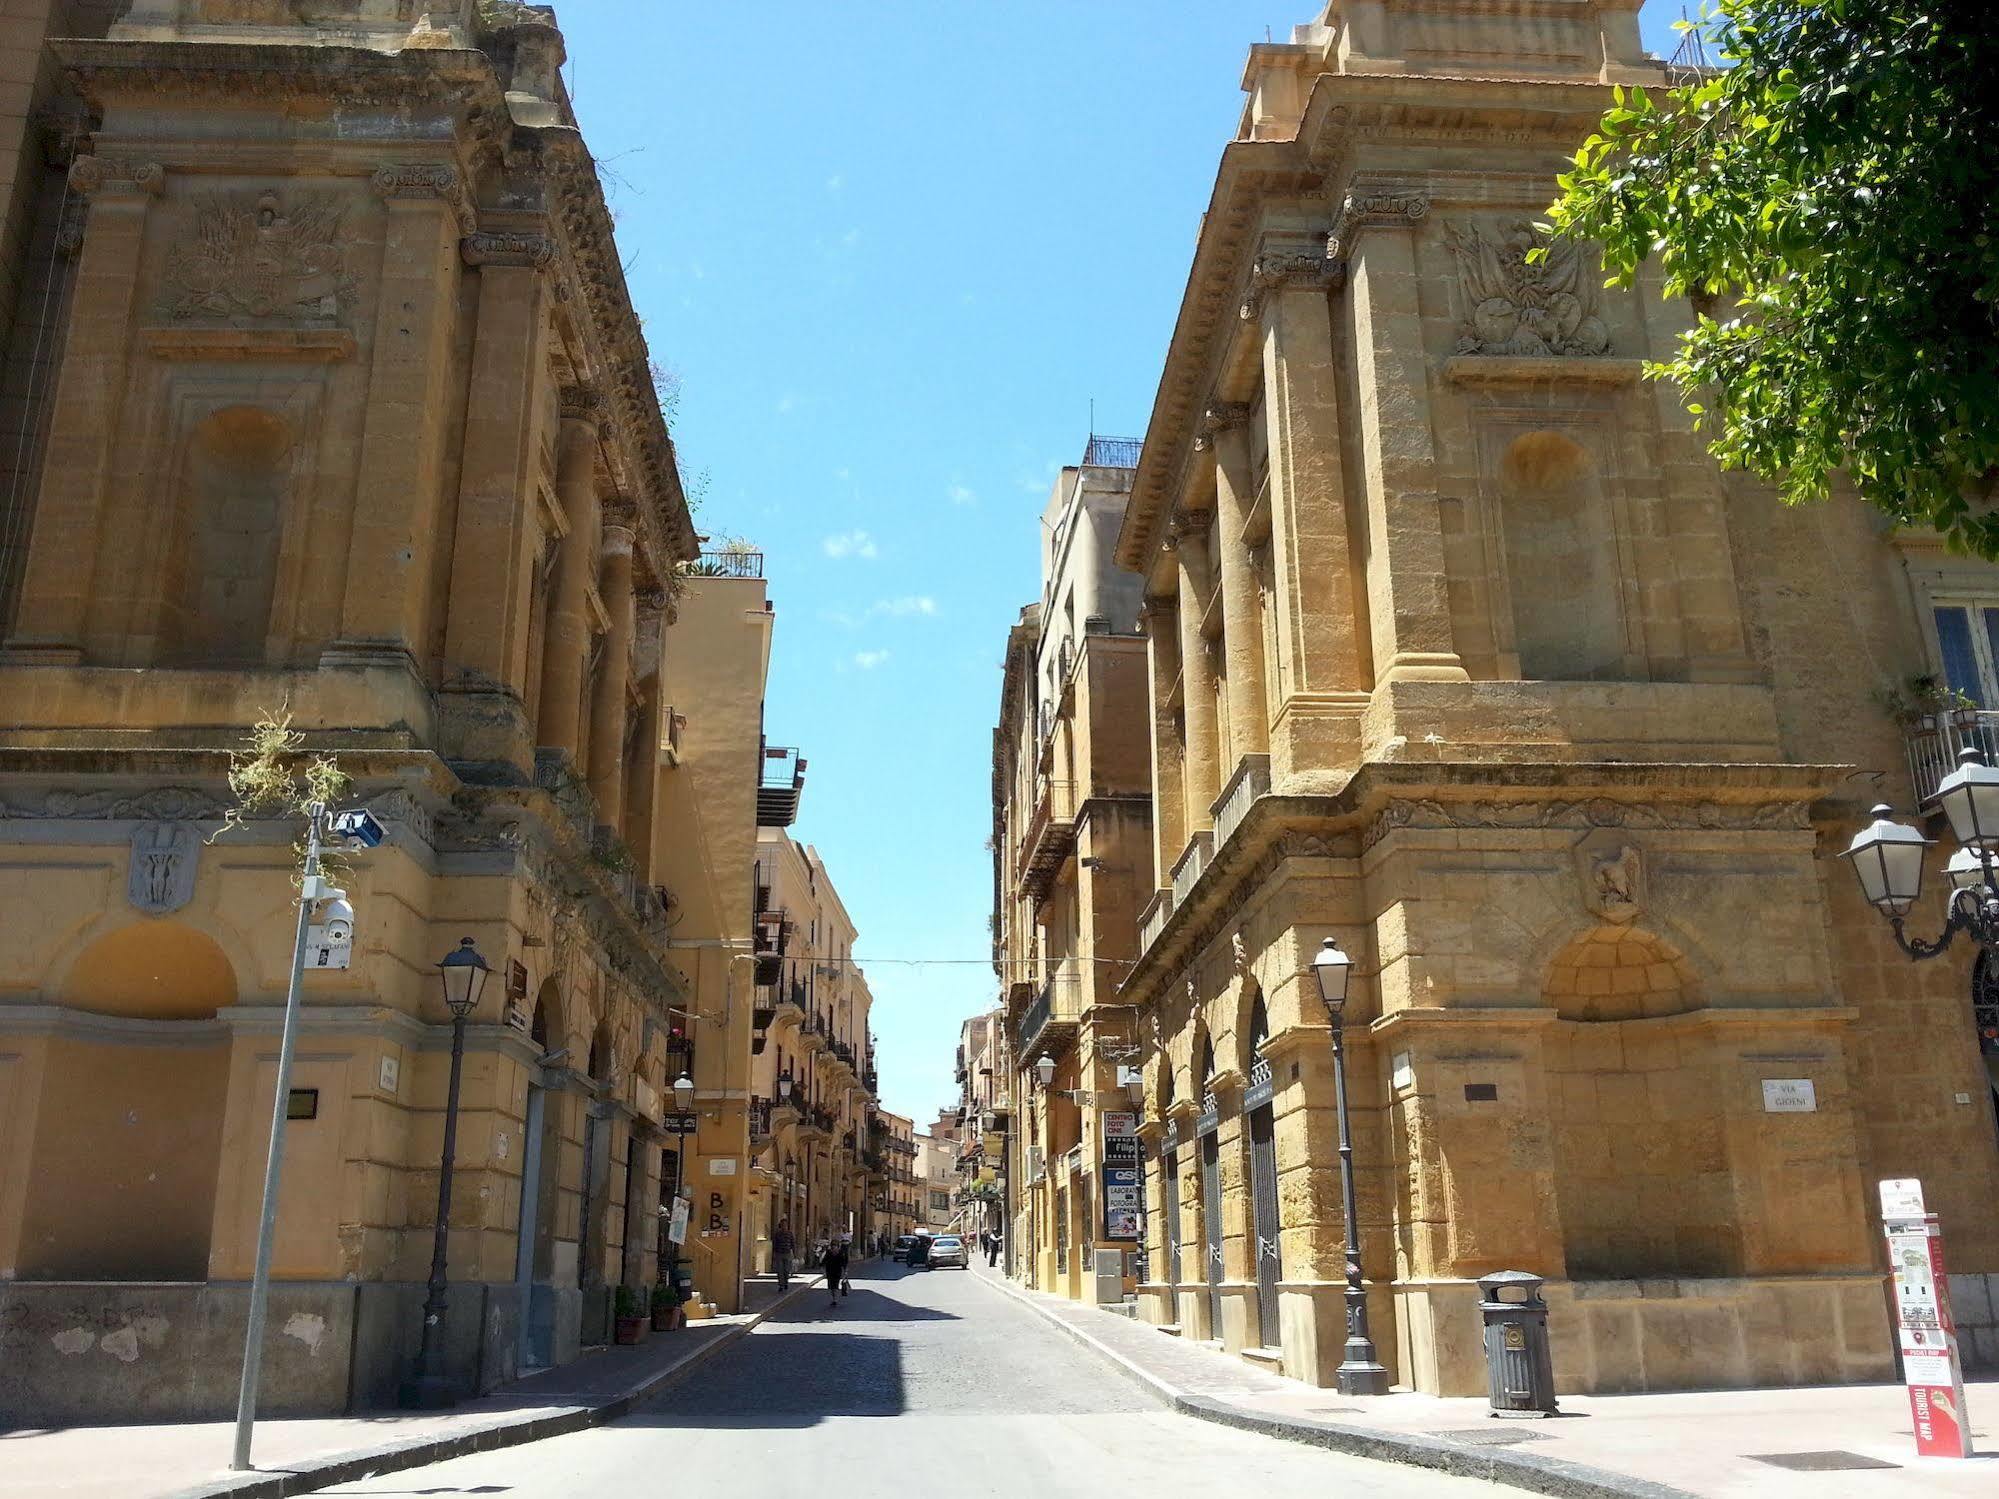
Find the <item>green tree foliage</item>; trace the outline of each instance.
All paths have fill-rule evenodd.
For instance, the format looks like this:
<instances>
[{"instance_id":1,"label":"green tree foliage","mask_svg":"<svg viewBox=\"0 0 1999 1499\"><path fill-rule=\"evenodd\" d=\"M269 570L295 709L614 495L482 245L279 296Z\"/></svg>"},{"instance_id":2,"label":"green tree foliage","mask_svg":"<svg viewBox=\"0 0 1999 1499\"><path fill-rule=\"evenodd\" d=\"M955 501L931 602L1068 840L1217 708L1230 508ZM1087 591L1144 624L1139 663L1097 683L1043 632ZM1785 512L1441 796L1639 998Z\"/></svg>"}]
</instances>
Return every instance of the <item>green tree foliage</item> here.
<instances>
[{"instance_id":1,"label":"green tree foliage","mask_svg":"<svg viewBox=\"0 0 1999 1499\"><path fill-rule=\"evenodd\" d=\"M1999 9L1986 0L1715 0L1695 24L1722 66L1659 97L1624 90L1564 177L1550 218L1559 232L1600 242L1613 284L1629 284L1640 264L1656 256L1668 294L1689 296L1701 314L1671 360L1649 371L1679 383L1717 459L1768 480L1791 502L1823 498L1842 469L1868 500L1902 525L1935 527L1957 549L1999 558L1999 165Z\"/></svg>"}]
</instances>

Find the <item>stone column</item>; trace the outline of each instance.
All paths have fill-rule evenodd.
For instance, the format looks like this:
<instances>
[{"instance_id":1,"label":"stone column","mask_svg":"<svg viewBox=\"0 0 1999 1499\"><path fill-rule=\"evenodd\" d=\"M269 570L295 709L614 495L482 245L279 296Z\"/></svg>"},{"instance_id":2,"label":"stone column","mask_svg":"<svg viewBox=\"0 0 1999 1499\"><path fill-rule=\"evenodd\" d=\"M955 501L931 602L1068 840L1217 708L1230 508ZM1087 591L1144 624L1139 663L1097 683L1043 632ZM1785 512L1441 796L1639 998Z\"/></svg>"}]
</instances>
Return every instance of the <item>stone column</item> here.
<instances>
[{"instance_id":1,"label":"stone column","mask_svg":"<svg viewBox=\"0 0 1999 1499\"><path fill-rule=\"evenodd\" d=\"M1217 733L1214 667L1200 625L1208 578L1207 541L1195 517L1183 517L1175 523L1173 533L1179 580L1178 620L1185 741L1183 780L1186 839L1213 827L1211 805L1219 790L1217 779Z\"/></svg>"},{"instance_id":2,"label":"stone column","mask_svg":"<svg viewBox=\"0 0 1999 1499\"><path fill-rule=\"evenodd\" d=\"M634 533L626 517L607 516L604 524L599 589L610 623L593 697L588 752L588 784L597 806L599 824L615 830L622 830L624 757L635 618L633 583Z\"/></svg>"},{"instance_id":3,"label":"stone column","mask_svg":"<svg viewBox=\"0 0 1999 1499\"><path fill-rule=\"evenodd\" d=\"M567 523L551 585L539 701L537 743L579 755L583 744L584 682L593 634L588 599L599 550L599 504L595 488L594 463L599 434L597 393L587 387L570 386L561 393L562 418L557 449L556 495Z\"/></svg>"},{"instance_id":4,"label":"stone column","mask_svg":"<svg viewBox=\"0 0 1999 1499\"><path fill-rule=\"evenodd\" d=\"M446 755L462 760L511 763L523 774L532 773L533 734L525 719L525 677L535 535L532 506L541 404L538 396L548 335L546 268L553 255L552 242L539 232L482 232L467 236L461 246L465 262L478 270L479 285L446 620L443 680Z\"/></svg>"},{"instance_id":5,"label":"stone column","mask_svg":"<svg viewBox=\"0 0 1999 1499\"><path fill-rule=\"evenodd\" d=\"M436 415L446 408L459 301L458 236L471 227L471 214L459 173L449 162L385 165L370 182L385 208L380 307L398 309L379 318L368 381L367 407L337 640L324 654L336 661L383 656L410 667L427 655L436 537L443 500L441 467L445 428Z\"/></svg>"},{"instance_id":6,"label":"stone column","mask_svg":"<svg viewBox=\"0 0 1999 1499\"><path fill-rule=\"evenodd\" d=\"M1179 650L1174 601L1147 597L1141 609L1141 622L1147 636L1150 683L1153 826L1155 888L1168 885L1171 868L1185 842L1182 729L1169 700L1173 682L1179 671Z\"/></svg>"},{"instance_id":7,"label":"stone column","mask_svg":"<svg viewBox=\"0 0 1999 1499\"><path fill-rule=\"evenodd\" d=\"M1420 273L1413 229L1428 209L1424 198L1348 199L1340 233L1349 246L1349 311L1359 396L1358 427L1364 470L1360 480L1368 536L1366 579L1375 676L1378 681L1465 681L1468 677L1453 642L1429 397L1429 372L1419 300Z\"/></svg>"},{"instance_id":8,"label":"stone column","mask_svg":"<svg viewBox=\"0 0 1999 1499\"><path fill-rule=\"evenodd\" d=\"M1204 423L1211 435L1216 461L1216 517L1215 560L1219 568L1231 740L1224 784L1245 756L1268 751L1268 721L1262 627L1258 598L1259 588L1245 531L1255 499L1244 406L1211 407Z\"/></svg>"},{"instance_id":9,"label":"stone column","mask_svg":"<svg viewBox=\"0 0 1999 1499\"><path fill-rule=\"evenodd\" d=\"M653 825L660 747L665 730L662 643L669 617L665 589L649 587L636 594L635 673L639 676L642 699L637 751L626 771L625 837L641 882L651 883L653 867ZM725 1077L719 1085L730 1085Z\"/></svg>"},{"instance_id":10,"label":"stone column","mask_svg":"<svg viewBox=\"0 0 1999 1499\"><path fill-rule=\"evenodd\" d=\"M100 547L106 554L143 552L127 537L105 535L101 522L132 366L132 343L146 226L152 203L164 187L164 171L157 163L121 162L85 156L71 164L70 189L90 201L72 294L72 312L54 388L45 456L15 621L4 656L13 660L66 664L81 661L87 636L102 637L124 617L129 598L109 594L96 577Z\"/></svg>"}]
</instances>

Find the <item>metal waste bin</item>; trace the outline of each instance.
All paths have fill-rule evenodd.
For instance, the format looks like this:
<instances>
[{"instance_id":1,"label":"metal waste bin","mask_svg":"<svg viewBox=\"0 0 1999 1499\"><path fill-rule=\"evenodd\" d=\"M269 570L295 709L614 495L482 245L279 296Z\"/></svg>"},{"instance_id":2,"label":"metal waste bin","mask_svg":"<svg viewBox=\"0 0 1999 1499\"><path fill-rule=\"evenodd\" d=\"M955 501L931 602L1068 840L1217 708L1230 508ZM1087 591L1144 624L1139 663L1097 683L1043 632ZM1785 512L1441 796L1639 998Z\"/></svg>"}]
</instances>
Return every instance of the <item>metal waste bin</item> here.
<instances>
[{"instance_id":1,"label":"metal waste bin","mask_svg":"<svg viewBox=\"0 0 1999 1499\"><path fill-rule=\"evenodd\" d=\"M1511 1417L1543 1417L1557 1413L1547 1321L1548 1307L1539 1294L1544 1279L1525 1272L1503 1271L1479 1278L1491 1415Z\"/></svg>"}]
</instances>

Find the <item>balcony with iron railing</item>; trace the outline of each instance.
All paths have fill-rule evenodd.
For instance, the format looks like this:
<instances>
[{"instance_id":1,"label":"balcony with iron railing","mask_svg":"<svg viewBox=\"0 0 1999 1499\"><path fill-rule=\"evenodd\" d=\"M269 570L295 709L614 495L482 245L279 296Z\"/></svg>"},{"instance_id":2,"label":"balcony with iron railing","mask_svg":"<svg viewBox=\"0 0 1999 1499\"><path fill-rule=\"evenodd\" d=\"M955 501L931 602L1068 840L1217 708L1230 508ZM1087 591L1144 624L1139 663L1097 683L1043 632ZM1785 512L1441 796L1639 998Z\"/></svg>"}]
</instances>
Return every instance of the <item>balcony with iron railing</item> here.
<instances>
[{"instance_id":1,"label":"balcony with iron railing","mask_svg":"<svg viewBox=\"0 0 1999 1499\"><path fill-rule=\"evenodd\" d=\"M1990 764L1999 760L1999 712L1973 707L1965 707L1921 716L1906 730L1906 744L1910 774L1919 808L1930 804L1943 778L1955 770L1965 749L1977 749Z\"/></svg>"},{"instance_id":2,"label":"balcony with iron railing","mask_svg":"<svg viewBox=\"0 0 1999 1499\"><path fill-rule=\"evenodd\" d=\"M1155 892L1154 897L1140 913L1138 950L1141 956L1150 949L1163 930L1174 908L1173 893L1170 888L1161 888Z\"/></svg>"},{"instance_id":3,"label":"balcony with iron railing","mask_svg":"<svg viewBox=\"0 0 1999 1499\"><path fill-rule=\"evenodd\" d=\"M1194 835L1173 868L1170 879L1172 902L1175 909L1183 905L1192 889L1206 868L1213 846L1212 834L1203 830Z\"/></svg>"},{"instance_id":4,"label":"balcony with iron railing","mask_svg":"<svg viewBox=\"0 0 1999 1499\"><path fill-rule=\"evenodd\" d=\"M1022 892L1036 899L1045 894L1055 874L1073 849L1076 835L1077 785L1073 780L1036 777L1036 801L1020 840L1017 864Z\"/></svg>"},{"instance_id":5,"label":"balcony with iron railing","mask_svg":"<svg viewBox=\"0 0 1999 1499\"><path fill-rule=\"evenodd\" d=\"M1017 1049L1024 1058L1037 1047L1051 1047L1073 1036L1081 1015L1082 999L1081 971L1074 960L1065 960L1046 976L1035 998L1021 1018L1017 1034Z\"/></svg>"},{"instance_id":6,"label":"balcony with iron railing","mask_svg":"<svg viewBox=\"0 0 1999 1499\"><path fill-rule=\"evenodd\" d=\"M764 577L764 554L760 551L737 547L701 551L697 560L687 566L686 571L689 576L749 579L760 579Z\"/></svg>"},{"instance_id":7,"label":"balcony with iron railing","mask_svg":"<svg viewBox=\"0 0 1999 1499\"><path fill-rule=\"evenodd\" d=\"M1263 754L1250 754L1243 757L1235 773L1210 808L1214 818L1213 848L1218 850L1225 847L1257 799L1270 791L1270 758Z\"/></svg>"},{"instance_id":8,"label":"balcony with iron railing","mask_svg":"<svg viewBox=\"0 0 1999 1499\"><path fill-rule=\"evenodd\" d=\"M1082 465L1127 469L1135 469L1138 465L1142 449L1142 439L1108 437L1092 434L1088 439Z\"/></svg>"},{"instance_id":9,"label":"balcony with iron railing","mask_svg":"<svg viewBox=\"0 0 1999 1499\"><path fill-rule=\"evenodd\" d=\"M766 1097L752 1096L748 1101L749 1134L752 1141L768 1140L772 1132L772 1115L775 1101Z\"/></svg>"},{"instance_id":10,"label":"balcony with iron railing","mask_svg":"<svg viewBox=\"0 0 1999 1499\"><path fill-rule=\"evenodd\" d=\"M760 827L789 827L795 820L798 812L807 761L795 748L765 746L758 784L757 805L757 822Z\"/></svg>"}]
</instances>

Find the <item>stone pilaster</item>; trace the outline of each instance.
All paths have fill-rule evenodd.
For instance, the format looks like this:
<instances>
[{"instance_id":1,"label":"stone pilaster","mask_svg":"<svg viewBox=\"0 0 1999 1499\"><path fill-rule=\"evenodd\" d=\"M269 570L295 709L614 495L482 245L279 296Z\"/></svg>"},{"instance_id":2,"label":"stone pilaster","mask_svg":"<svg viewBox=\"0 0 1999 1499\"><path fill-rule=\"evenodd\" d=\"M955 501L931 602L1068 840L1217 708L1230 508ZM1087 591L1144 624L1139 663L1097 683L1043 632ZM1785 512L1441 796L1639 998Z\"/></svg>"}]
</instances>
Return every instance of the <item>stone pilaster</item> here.
<instances>
[{"instance_id":1,"label":"stone pilaster","mask_svg":"<svg viewBox=\"0 0 1999 1499\"><path fill-rule=\"evenodd\" d=\"M377 321L369 379L368 423L363 437L338 641L329 651L349 660L359 653L417 658L427 653L427 633L435 568L433 554L443 501L441 464L444 430L436 415L445 408L458 306L458 240L469 215L462 179L451 163L433 162L384 165L370 183L383 204L385 222Z\"/></svg>"},{"instance_id":2,"label":"stone pilaster","mask_svg":"<svg viewBox=\"0 0 1999 1499\"><path fill-rule=\"evenodd\" d=\"M1349 309L1358 388L1362 393L1357 425L1364 468L1359 488L1364 500L1368 538L1366 576L1375 679L1379 682L1468 680L1452 637L1437 478L1437 462L1429 414L1429 373L1418 293L1420 278L1413 227L1423 215L1406 210L1399 215L1371 204L1425 201L1378 196L1350 200L1342 233L1348 255Z\"/></svg>"},{"instance_id":3,"label":"stone pilaster","mask_svg":"<svg viewBox=\"0 0 1999 1499\"><path fill-rule=\"evenodd\" d=\"M1179 664L1176 610L1171 600L1147 598L1141 612L1141 622L1147 636L1150 685L1152 786L1154 795L1152 827L1154 847L1154 886L1164 887L1185 840L1182 731L1179 719L1169 701Z\"/></svg>"},{"instance_id":4,"label":"stone pilaster","mask_svg":"<svg viewBox=\"0 0 1999 1499\"><path fill-rule=\"evenodd\" d=\"M62 664L80 661L89 636L108 636L123 620L127 599L106 598L96 585L99 550L129 547L129 538L107 534L100 523L131 371L141 265L150 211L165 182L158 163L118 162L85 155L71 164L70 186L90 203L73 291L72 312L55 390L41 484L13 632L5 657Z\"/></svg>"},{"instance_id":5,"label":"stone pilaster","mask_svg":"<svg viewBox=\"0 0 1999 1499\"><path fill-rule=\"evenodd\" d=\"M532 738L524 708L533 558L532 465L540 451L538 387L546 365L548 283L545 271L554 253L548 237L533 230L493 230L470 234L460 244L465 263L477 270L479 284L447 614L443 676L445 753L458 760L511 763L524 774L532 769Z\"/></svg>"},{"instance_id":6,"label":"stone pilaster","mask_svg":"<svg viewBox=\"0 0 1999 1499\"><path fill-rule=\"evenodd\" d=\"M584 676L594 634L588 600L599 549L599 504L593 476L598 435L596 393L584 387L568 387L561 395L562 418L557 448L556 494L568 526L558 554L550 592L539 699L538 743L581 757L584 746Z\"/></svg>"},{"instance_id":7,"label":"stone pilaster","mask_svg":"<svg viewBox=\"0 0 1999 1499\"><path fill-rule=\"evenodd\" d=\"M1244 406L1220 406L1211 408L1204 424L1212 434L1216 465L1216 515L1215 554L1223 613L1223 648L1230 734L1229 751L1221 780L1225 784L1242 757L1268 751L1268 719L1262 621L1256 576L1246 532L1255 498Z\"/></svg>"}]
</instances>

